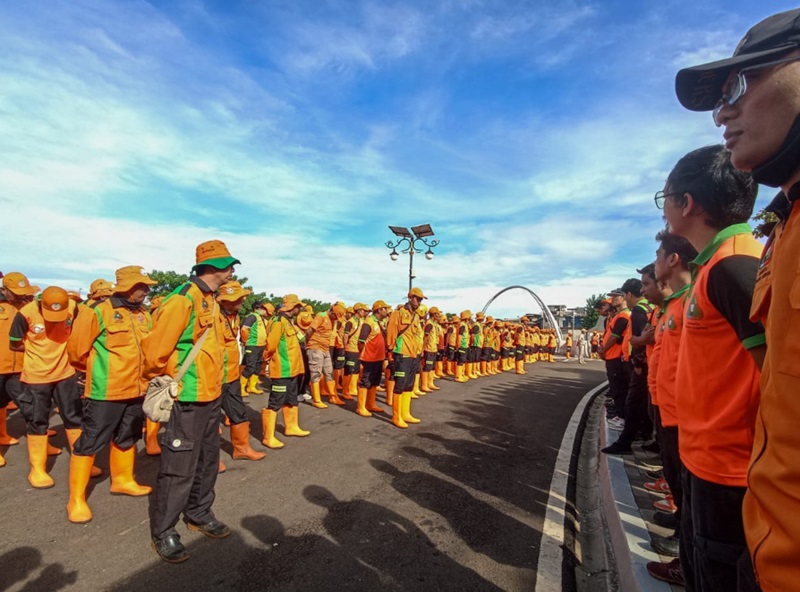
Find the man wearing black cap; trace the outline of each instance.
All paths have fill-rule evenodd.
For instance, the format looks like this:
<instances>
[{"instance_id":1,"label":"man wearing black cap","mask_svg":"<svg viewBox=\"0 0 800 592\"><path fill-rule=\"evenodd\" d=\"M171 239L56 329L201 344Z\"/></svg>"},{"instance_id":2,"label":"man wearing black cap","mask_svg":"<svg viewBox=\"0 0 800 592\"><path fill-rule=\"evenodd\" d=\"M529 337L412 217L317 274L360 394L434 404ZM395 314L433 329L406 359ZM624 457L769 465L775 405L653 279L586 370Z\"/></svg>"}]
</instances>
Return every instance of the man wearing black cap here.
<instances>
[{"instance_id":1,"label":"man wearing black cap","mask_svg":"<svg viewBox=\"0 0 800 592\"><path fill-rule=\"evenodd\" d=\"M743 508L745 533L759 583L764 592L795 589L800 578L800 565L797 561L797 543L800 538L800 502L796 494L800 481L800 467L795 463L785 461L800 449L800 399L800 366L797 361L800 350L796 337L800 322L800 279L797 265L800 243L797 202L800 193L800 8L771 16L751 28L739 44L731 58L682 70L676 76L676 91L680 102L688 109L698 111L713 110L715 124L726 129L723 135L735 168L751 172L757 183L782 188L768 208L781 220L768 240L758 271L751 311L752 319L763 321L768 345L760 381L761 401L755 426L754 447Z\"/></svg>"}]
</instances>

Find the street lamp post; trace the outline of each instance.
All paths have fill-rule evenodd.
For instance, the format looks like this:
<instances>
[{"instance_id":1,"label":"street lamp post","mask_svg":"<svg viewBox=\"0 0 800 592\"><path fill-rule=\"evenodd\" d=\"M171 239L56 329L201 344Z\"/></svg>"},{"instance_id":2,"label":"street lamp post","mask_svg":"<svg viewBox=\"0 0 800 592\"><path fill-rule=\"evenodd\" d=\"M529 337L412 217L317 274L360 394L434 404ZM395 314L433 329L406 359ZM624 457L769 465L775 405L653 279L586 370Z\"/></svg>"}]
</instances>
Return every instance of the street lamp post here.
<instances>
[{"instance_id":1,"label":"street lamp post","mask_svg":"<svg viewBox=\"0 0 800 592\"><path fill-rule=\"evenodd\" d=\"M413 286L413 280L415 277L413 273L413 262L414 254L422 252L423 244L427 249L424 254L426 259L430 260L434 258L433 248L439 244L439 241L435 239L426 240L425 238L435 236L429 224L425 224L412 227L410 231L407 227L393 226L388 226L397 237L396 241L387 241L386 246L391 249L390 258L395 262L399 257L397 250L399 246L402 253L408 253L410 258L409 261L409 293Z\"/></svg>"}]
</instances>

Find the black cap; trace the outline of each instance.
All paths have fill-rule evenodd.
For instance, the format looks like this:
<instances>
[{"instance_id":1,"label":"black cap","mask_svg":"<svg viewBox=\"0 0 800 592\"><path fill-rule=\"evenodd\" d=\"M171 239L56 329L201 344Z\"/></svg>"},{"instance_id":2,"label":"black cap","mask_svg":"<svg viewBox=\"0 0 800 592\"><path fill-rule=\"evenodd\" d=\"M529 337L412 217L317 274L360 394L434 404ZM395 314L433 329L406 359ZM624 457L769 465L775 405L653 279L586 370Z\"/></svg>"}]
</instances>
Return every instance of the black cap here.
<instances>
[{"instance_id":1,"label":"black cap","mask_svg":"<svg viewBox=\"0 0 800 592\"><path fill-rule=\"evenodd\" d=\"M676 93L679 101L686 108L693 111L712 111L722 96L722 88L733 69L766 62L800 46L800 9L794 9L768 17L751 28L737 46L731 58L717 61L680 70L676 77Z\"/></svg>"},{"instance_id":2,"label":"black cap","mask_svg":"<svg viewBox=\"0 0 800 592\"><path fill-rule=\"evenodd\" d=\"M615 288L608 292L607 293L608 296L623 296L624 292L622 288Z\"/></svg>"}]
</instances>

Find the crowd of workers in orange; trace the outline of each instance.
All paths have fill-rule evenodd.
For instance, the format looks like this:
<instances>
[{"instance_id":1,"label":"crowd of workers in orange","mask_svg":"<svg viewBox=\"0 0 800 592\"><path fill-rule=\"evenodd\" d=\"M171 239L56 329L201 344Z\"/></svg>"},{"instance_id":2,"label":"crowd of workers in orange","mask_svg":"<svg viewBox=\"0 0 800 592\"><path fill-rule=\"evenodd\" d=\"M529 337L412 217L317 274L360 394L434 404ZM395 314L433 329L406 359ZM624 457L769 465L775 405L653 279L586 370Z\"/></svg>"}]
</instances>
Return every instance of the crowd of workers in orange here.
<instances>
[{"instance_id":1,"label":"crowd of workers in orange","mask_svg":"<svg viewBox=\"0 0 800 592\"><path fill-rule=\"evenodd\" d=\"M357 414L364 417L386 412L378 403L379 390L391 411L391 424L403 430L421 421L411 413L412 400L440 389L435 380L450 377L457 384L505 372L526 375L525 364L553 360L557 345L555 331L534 326L525 315L513 323L466 311L449 315L422 303L427 298L419 288L410 289L406 302L393 307L381 299L371 304L334 302L328 310L317 314L294 294L286 295L277 309L269 302L254 302L250 315L239 314L250 291L231 278L236 263L223 242L211 240L198 246L192 276L167 296L147 299L154 281L139 265L117 269L114 283L101 278L91 283L88 300L55 285L40 291L20 271L3 275L0 315L0 446L8 447L20 443L7 429L7 411L18 408L26 424L30 485L39 490L56 485L47 470L47 458L63 451L49 443L52 408L60 415L71 450L67 518L77 524L93 519L86 492L90 479L102 473L94 464L95 455L109 446L110 493L156 497L151 522L152 545L163 560L176 564L188 558L175 527L182 514L188 528L219 539L231 532L212 512L216 475L226 469L219 457L221 424L229 425L233 459L260 461L266 454L252 447L245 397L266 395L261 413L263 446L273 450L286 446L277 436L278 414L282 415L284 437L305 437L311 433L300 427L299 402L304 399L319 410L355 399ZM144 416L143 404L152 380L176 381L175 401L165 426ZM155 488L137 482L134 476L136 445L144 433L146 454L161 457Z\"/></svg>"}]
</instances>

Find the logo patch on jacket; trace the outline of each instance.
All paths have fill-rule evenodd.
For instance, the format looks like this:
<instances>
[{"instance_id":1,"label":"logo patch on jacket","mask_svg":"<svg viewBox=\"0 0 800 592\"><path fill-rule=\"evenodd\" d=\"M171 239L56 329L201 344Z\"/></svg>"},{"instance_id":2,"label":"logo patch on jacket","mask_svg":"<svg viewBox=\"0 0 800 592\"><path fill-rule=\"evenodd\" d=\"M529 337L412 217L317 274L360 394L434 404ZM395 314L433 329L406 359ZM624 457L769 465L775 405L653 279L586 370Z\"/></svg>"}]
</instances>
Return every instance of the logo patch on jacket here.
<instances>
[{"instance_id":1,"label":"logo patch on jacket","mask_svg":"<svg viewBox=\"0 0 800 592\"><path fill-rule=\"evenodd\" d=\"M698 320L703 319L704 315L703 311L699 307L694 296L692 298L687 309L687 318L694 320Z\"/></svg>"}]
</instances>

